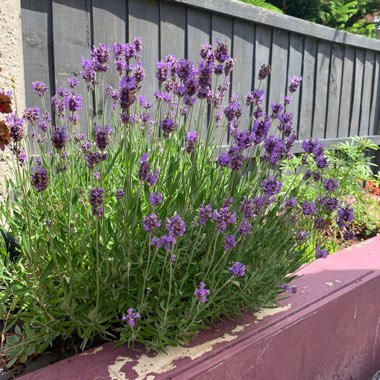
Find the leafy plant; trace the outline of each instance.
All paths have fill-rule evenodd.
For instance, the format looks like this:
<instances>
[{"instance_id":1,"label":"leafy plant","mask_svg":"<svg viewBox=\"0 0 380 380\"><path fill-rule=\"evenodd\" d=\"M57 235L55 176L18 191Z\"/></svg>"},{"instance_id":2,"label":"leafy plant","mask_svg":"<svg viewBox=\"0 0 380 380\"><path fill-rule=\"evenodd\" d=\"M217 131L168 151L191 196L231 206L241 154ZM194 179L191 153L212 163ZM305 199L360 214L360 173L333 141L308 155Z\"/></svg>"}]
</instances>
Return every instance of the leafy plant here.
<instances>
[{"instance_id":1,"label":"leafy plant","mask_svg":"<svg viewBox=\"0 0 380 380\"><path fill-rule=\"evenodd\" d=\"M369 21L364 17L368 14L371 14L380 9L380 0L334 0L322 4L322 8L318 21L324 25L349 32L364 35L370 37L375 37L376 27L375 23L373 21Z\"/></svg>"},{"instance_id":2,"label":"leafy plant","mask_svg":"<svg viewBox=\"0 0 380 380\"><path fill-rule=\"evenodd\" d=\"M131 43L113 45L118 86L106 86L104 72L109 71L110 47L103 44L93 48L90 59L82 59L81 79L74 77L68 79L68 87L60 87L52 100L54 123L44 101L48 86L39 81L32 84L42 101L42 108L30 107L20 117L13 113L7 117L11 140L9 145L15 161L15 180L7 180L7 199L0 207L7 228L20 242L22 253L14 265L7 260L0 273L0 311L8 338L2 344L3 355L12 362L31 353L38 354L58 340L79 337L82 350L97 337L131 343L140 342L150 349L163 351L167 345L184 343L220 316L233 316L246 310L274 304L278 293L285 289L299 267L313 256L326 258L327 252L321 245L310 247L303 241L319 217L313 202L297 206L298 185L282 188L280 160L291 157L291 149L296 137L292 124L292 115L285 109L292 99L288 96L280 103L272 103L270 116L263 111L264 91L257 89L248 94L246 101L247 125L240 124L243 109L236 96L225 100L234 61L229 55L227 45L219 40L215 48L207 44L202 47L200 64L169 56L157 64L156 75L160 84L155 94L156 106L140 94L145 74L140 60L141 40L137 38ZM304 145L311 161L323 171L329 164L321 144L316 141L305 141ZM341 226L349 225L353 216L349 205L341 204L328 215L339 220ZM298 90L302 77L290 77L289 95ZM264 64L259 73L260 81L270 74L270 67ZM77 92L81 81L86 95ZM16 324L21 326L21 333L12 330ZM27 151L27 145L34 149L34 155ZM228 137L228 148L222 146Z\"/></svg>"},{"instance_id":3,"label":"leafy plant","mask_svg":"<svg viewBox=\"0 0 380 380\"><path fill-rule=\"evenodd\" d=\"M281 9L273 5L265 0L240 0L240 1L257 7L264 8L277 13L282 13Z\"/></svg>"},{"instance_id":4,"label":"leafy plant","mask_svg":"<svg viewBox=\"0 0 380 380\"><path fill-rule=\"evenodd\" d=\"M336 196L351 204L355 212L355 220L352 226L346 230L344 235L335 229L335 220L331 219L325 218L321 222L320 228L316 230L313 239L323 238L327 234L329 240L330 250L335 250L339 248L338 236L340 241L345 238L350 239L355 238L355 232L364 232L365 235L371 235L379 228L378 207L375 200L367 195L363 190L363 185L374 178L371 168L372 165L370 157L366 154L370 150L377 150L378 146L370 140L356 137L348 141L337 145L326 152L326 156L331 164L325 173L326 176L338 181L339 185L335 190L331 192L334 196L329 200L331 208L335 205L336 201L332 201ZM326 208L326 200L323 195L326 191L325 183L311 161L307 158L307 164L311 167L305 171L302 177L290 174L295 171L293 170L306 158L300 155L289 161L283 161L284 179L284 187L293 186L295 181L301 189L301 200L317 199L317 203L322 207Z\"/></svg>"}]
</instances>

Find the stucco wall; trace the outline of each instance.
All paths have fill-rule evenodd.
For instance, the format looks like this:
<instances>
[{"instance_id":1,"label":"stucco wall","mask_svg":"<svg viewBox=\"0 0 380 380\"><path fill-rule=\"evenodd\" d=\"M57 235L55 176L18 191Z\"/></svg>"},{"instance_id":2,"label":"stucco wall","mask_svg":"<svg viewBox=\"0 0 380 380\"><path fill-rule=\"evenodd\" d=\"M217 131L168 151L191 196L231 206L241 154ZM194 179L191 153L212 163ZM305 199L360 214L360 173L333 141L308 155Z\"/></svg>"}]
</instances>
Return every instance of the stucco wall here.
<instances>
[{"instance_id":1,"label":"stucco wall","mask_svg":"<svg viewBox=\"0 0 380 380\"><path fill-rule=\"evenodd\" d=\"M0 66L2 70L0 73L0 88L8 90L12 90L12 79L13 77L16 88L16 94L15 98L17 102L17 108L20 114L25 106L24 70L23 58L22 41L21 8L20 0L0 0L0 51L1 55L0 60ZM4 188L4 178L12 176L11 163L11 155L8 148L4 152L0 151L0 202ZM16 108L14 100L13 102L13 109ZM0 115L0 118L4 119L5 115Z\"/></svg>"},{"instance_id":2,"label":"stucco wall","mask_svg":"<svg viewBox=\"0 0 380 380\"><path fill-rule=\"evenodd\" d=\"M23 109L25 105L24 72L22 42L21 8L20 0L0 0L0 23L1 27L0 38L0 51L1 55L0 60L0 66L2 70L0 73L0 88L11 89L11 78L15 78L17 106L19 110Z\"/></svg>"}]
</instances>

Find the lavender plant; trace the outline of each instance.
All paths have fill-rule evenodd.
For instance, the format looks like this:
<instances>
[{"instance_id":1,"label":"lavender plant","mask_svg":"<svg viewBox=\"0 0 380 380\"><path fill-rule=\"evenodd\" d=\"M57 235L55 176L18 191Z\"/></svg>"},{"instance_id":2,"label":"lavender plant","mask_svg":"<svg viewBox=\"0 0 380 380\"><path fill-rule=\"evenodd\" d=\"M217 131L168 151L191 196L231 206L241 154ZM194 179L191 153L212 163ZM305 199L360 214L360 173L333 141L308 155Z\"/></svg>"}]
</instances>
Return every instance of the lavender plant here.
<instances>
[{"instance_id":1,"label":"lavender plant","mask_svg":"<svg viewBox=\"0 0 380 380\"><path fill-rule=\"evenodd\" d=\"M318 216L315 220L315 228L313 234L309 236L313 240L311 247L319 241L326 240L325 244L333 251L338 249L341 242L345 240L356 240L355 231L364 232L371 236L377 229L376 201L366 195L363 189L363 184L374 177L370 166L377 166L371 162L371 157L368 157L368 151L378 149L377 145L370 141L359 137L354 137L349 141L333 146L326 154L329 165L324 170L323 176L315 160L306 153L295 156L290 160L282 161L283 183L285 189L290 188L296 185L300 190L298 200L304 204L314 201ZM355 219L352 224L346 222L341 218L352 220L355 212ZM346 204L350 204L349 217L345 211ZM301 176L299 169L301 164L303 168ZM337 214L330 212L337 209ZM307 150L313 149L307 146Z\"/></svg>"},{"instance_id":2,"label":"lavender plant","mask_svg":"<svg viewBox=\"0 0 380 380\"><path fill-rule=\"evenodd\" d=\"M45 84L36 81L33 86L43 105L27 109L21 118L14 113L7 118L16 168L16 179L8 181L7 198L0 208L7 227L20 241L23 252L16 264L2 267L1 284L1 317L5 322L5 332L21 321L23 329L16 345L14 338L2 345L5 355L15 355L15 349L25 360L25 349L33 347L32 352L42 352L57 340L77 336L82 340L82 350L96 337L144 344L148 349L164 350L167 345L184 343L216 319L273 304L303 263L309 260L303 239L312 229L319 215L314 203L297 205L298 186L291 186L285 191L281 183L280 161L292 157L291 149L296 139L288 106L302 78L290 77L288 96L280 103L272 104L269 115L264 112L264 91L258 87L245 98L245 110L235 94L228 100L230 75L235 64L225 43L218 41L215 48L206 43L201 47L199 64L169 55L157 64L156 71L159 87L154 94L155 102L141 94L145 75L140 56L142 44L138 37L130 43L113 44L113 58L109 46L102 44L93 48L89 59L82 58L80 77L68 78L67 87L60 87L51 100L53 115L49 112ZM306 141L304 147L320 169L320 176L328 163L322 146L314 141ZM106 84L105 73L111 70L112 60L118 80L116 88ZM351 208L337 205L340 219L347 224L351 218ZM270 66L264 65L259 72L260 81L270 74ZM312 247L312 255L327 256L322 247ZM247 112L248 125L242 125L240 121L243 112ZM337 185L330 180L327 191ZM227 148L222 142L229 138ZM78 91L81 83L85 92ZM31 146L35 155L26 149Z\"/></svg>"}]
</instances>

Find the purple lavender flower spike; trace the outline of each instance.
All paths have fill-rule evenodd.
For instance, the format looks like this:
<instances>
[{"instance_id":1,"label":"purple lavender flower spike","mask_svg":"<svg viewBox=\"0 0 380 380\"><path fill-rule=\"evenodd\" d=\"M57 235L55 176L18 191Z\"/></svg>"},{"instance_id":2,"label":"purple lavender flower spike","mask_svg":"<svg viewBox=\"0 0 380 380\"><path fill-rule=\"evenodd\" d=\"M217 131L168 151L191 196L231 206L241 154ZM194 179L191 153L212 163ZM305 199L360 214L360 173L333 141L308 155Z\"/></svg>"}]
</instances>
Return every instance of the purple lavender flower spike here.
<instances>
[{"instance_id":1,"label":"purple lavender flower spike","mask_svg":"<svg viewBox=\"0 0 380 380\"><path fill-rule=\"evenodd\" d=\"M39 119L40 115L40 109L37 107L30 107L25 110L23 114L23 117L31 123L33 124L35 122Z\"/></svg>"},{"instance_id":2,"label":"purple lavender flower spike","mask_svg":"<svg viewBox=\"0 0 380 380\"><path fill-rule=\"evenodd\" d=\"M353 231L349 230L345 230L343 235L345 240L347 241L352 240L356 240L356 237Z\"/></svg>"},{"instance_id":3,"label":"purple lavender flower spike","mask_svg":"<svg viewBox=\"0 0 380 380\"><path fill-rule=\"evenodd\" d=\"M314 139L312 140L304 140L302 143L302 147L306 153L310 153L314 154L315 157L323 156L324 152L324 146L317 140L319 139Z\"/></svg>"},{"instance_id":4,"label":"purple lavender flower spike","mask_svg":"<svg viewBox=\"0 0 380 380\"><path fill-rule=\"evenodd\" d=\"M289 79L289 87L288 87L290 92L293 93L297 91L302 81L302 76L296 77L298 76L291 76Z\"/></svg>"},{"instance_id":5,"label":"purple lavender flower spike","mask_svg":"<svg viewBox=\"0 0 380 380\"><path fill-rule=\"evenodd\" d=\"M210 204L206 205L201 205L198 212L199 216L200 223L201 225L205 225L207 220L212 218L212 209Z\"/></svg>"},{"instance_id":6,"label":"purple lavender flower spike","mask_svg":"<svg viewBox=\"0 0 380 380\"><path fill-rule=\"evenodd\" d=\"M25 134L24 123L24 119L22 118L18 118L16 114L16 113L13 112L6 117L6 121L10 129L10 137L14 142L18 142L22 140L24 138Z\"/></svg>"},{"instance_id":7,"label":"purple lavender flower spike","mask_svg":"<svg viewBox=\"0 0 380 380\"><path fill-rule=\"evenodd\" d=\"M265 152L264 159L270 163L272 165L277 165L280 161L286 149L284 142L281 138L272 135L270 136L269 136L265 142L264 146Z\"/></svg>"},{"instance_id":8,"label":"purple lavender flower spike","mask_svg":"<svg viewBox=\"0 0 380 380\"><path fill-rule=\"evenodd\" d=\"M140 161L140 166L138 175L139 175L140 180L147 183L152 186L156 183L158 176L158 170L157 170L153 173L151 172L149 162L148 164L147 160L150 154L146 153L141 156Z\"/></svg>"},{"instance_id":9,"label":"purple lavender flower spike","mask_svg":"<svg viewBox=\"0 0 380 380\"><path fill-rule=\"evenodd\" d=\"M64 126L63 125L60 129L59 127L52 126L52 130L51 141L56 150L61 150L63 149L68 138L66 134L66 130Z\"/></svg>"},{"instance_id":10,"label":"purple lavender flower spike","mask_svg":"<svg viewBox=\"0 0 380 380\"><path fill-rule=\"evenodd\" d=\"M49 128L51 122L51 118L49 113L50 112L46 111L41 116L39 121L38 126L43 132L47 132L47 131Z\"/></svg>"},{"instance_id":11,"label":"purple lavender flower spike","mask_svg":"<svg viewBox=\"0 0 380 380\"><path fill-rule=\"evenodd\" d=\"M285 207L290 208L295 208L297 205L297 199L293 197L289 197L291 198L286 198L285 201Z\"/></svg>"},{"instance_id":12,"label":"purple lavender flower spike","mask_svg":"<svg viewBox=\"0 0 380 380\"><path fill-rule=\"evenodd\" d=\"M101 127L95 124L94 129L94 131L95 143L98 149L102 151L106 149L109 143L110 138L111 130L109 126L105 125L103 129L99 128Z\"/></svg>"},{"instance_id":13,"label":"purple lavender flower spike","mask_svg":"<svg viewBox=\"0 0 380 380\"><path fill-rule=\"evenodd\" d=\"M94 65L92 60L87 60L83 58L81 58L82 71L80 73L82 77L85 81L87 84L88 91L92 89L95 73Z\"/></svg>"},{"instance_id":14,"label":"purple lavender flower spike","mask_svg":"<svg viewBox=\"0 0 380 380\"><path fill-rule=\"evenodd\" d=\"M232 205L234 200L233 197L227 197L224 201L222 205L223 208L230 208Z\"/></svg>"},{"instance_id":15,"label":"purple lavender flower spike","mask_svg":"<svg viewBox=\"0 0 380 380\"><path fill-rule=\"evenodd\" d=\"M256 89L252 91L251 92L246 98L246 104L247 106L253 104L257 106L261 105L264 101L264 90L260 89Z\"/></svg>"},{"instance_id":16,"label":"purple lavender flower spike","mask_svg":"<svg viewBox=\"0 0 380 380\"><path fill-rule=\"evenodd\" d=\"M117 200L121 200L125 195L125 193L122 189L118 189L117 191L116 189L116 193L115 195Z\"/></svg>"},{"instance_id":17,"label":"purple lavender flower spike","mask_svg":"<svg viewBox=\"0 0 380 380\"><path fill-rule=\"evenodd\" d=\"M169 231L170 235L174 236L174 237L178 236L182 237L184 234L186 230L186 225L182 218L178 215L177 214L170 218L167 218L166 229Z\"/></svg>"},{"instance_id":18,"label":"purple lavender flower spike","mask_svg":"<svg viewBox=\"0 0 380 380\"><path fill-rule=\"evenodd\" d=\"M103 188L97 187L98 188L94 188L90 189L89 194L89 202L92 207L92 212L95 217L102 217L104 214L103 201L104 203L104 194L105 190Z\"/></svg>"},{"instance_id":19,"label":"purple lavender flower spike","mask_svg":"<svg viewBox=\"0 0 380 380\"><path fill-rule=\"evenodd\" d=\"M319 246L316 247L316 252L315 256L317 260L318 259L321 258L326 259L328 255L328 251L327 249L323 249Z\"/></svg>"},{"instance_id":20,"label":"purple lavender flower spike","mask_svg":"<svg viewBox=\"0 0 380 380\"><path fill-rule=\"evenodd\" d=\"M236 241L234 235L226 235L225 238L224 250L226 251L230 250L235 247L236 247Z\"/></svg>"},{"instance_id":21,"label":"purple lavender flower spike","mask_svg":"<svg viewBox=\"0 0 380 380\"><path fill-rule=\"evenodd\" d=\"M313 202L304 201L302 205L302 210L304 215L316 215L317 212L315 203Z\"/></svg>"},{"instance_id":22,"label":"purple lavender flower spike","mask_svg":"<svg viewBox=\"0 0 380 380\"><path fill-rule=\"evenodd\" d=\"M270 76L271 70L271 66L267 64L263 64L260 69L259 71L258 78L260 80L264 80L269 74Z\"/></svg>"},{"instance_id":23,"label":"purple lavender flower spike","mask_svg":"<svg viewBox=\"0 0 380 380\"><path fill-rule=\"evenodd\" d=\"M306 231L298 231L295 236L296 238L296 240L302 241L306 240L309 235L310 234Z\"/></svg>"},{"instance_id":24,"label":"purple lavender flower spike","mask_svg":"<svg viewBox=\"0 0 380 380\"><path fill-rule=\"evenodd\" d=\"M338 182L337 180L333 178L328 178L330 179L324 179L323 181L323 185L325 189L329 192L332 192L338 188Z\"/></svg>"},{"instance_id":25,"label":"purple lavender flower spike","mask_svg":"<svg viewBox=\"0 0 380 380\"><path fill-rule=\"evenodd\" d=\"M235 118L240 118L242 113L241 106L241 105L238 101L236 95L233 95L231 98L230 103L225 107L224 112L225 116L228 121L232 121Z\"/></svg>"},{"instance_id":26,"label":"purple lavender flower spike","mask_svg":"<svg viewBox=\"0 0 380 380\"><path fill-rule=\"evenodd\" d=\"M51 98L51 103L53 107L54 110L59 117L63 117L64 116L65 108L65 104L64 99L59 99L56 95Z\"/></svg>"},{"instance_id":27,"label":"purple lavender flower spike","mask_svg":"<svg viewBox=\"0 0 380 380\"><path fill-rule=\"evenodd\" d=\"M166 235L162 236L162 237L160 242L161 246L164 246L165 250L169 251L173 249L177 242L174 236L170 235Z\"/></svg>"},{"instance_id":28,"label":"purple lavender flower spike","mask_svg":"<svg viewBox=\"0 0 380 380\"><path fill-rule=\"evenodd\" d=\"M235 62L235 60L234 59L230 57L225 61L224 72L224 73L226 77L230 74L233 69Z\"/></svg>"},{"instance_id":29,"label":"purple lavender flower spike","mask_svg":"<svg viewBox=\"0 0 380 380\"><path fill-rule=\"evenodd\" d=\"M228 224L235 224L236 222L236 213L232 213L228 207L223 207L219 209L221 210L214 210L213 213L213 218L212 216L213 221L217 223L218 229L218 230L222 232L226 230Z\"/></svg>"},{"instance_id":30,"label":"purple lavender flower spike","mask_svg":"<svg viewBox=\"0 0 380 380\"><path fill-rule=\"evenodd\" d=\"M39 165L32 167L32 171L31 180L33 186L36 192L42 192L47 189L47 188L49 184L49 175L46 169L40 165Z\"/></svg>"},{"instance_id":31,"label":"purple lavender flower spike","mask_svg":"<svg viewBox=\"0 0 380 380\"><path fill-rule=\"evenodd\" d=\"M199 299L201 303L206 303L207 301L207 296L208 296L210 292L206 288L205 289L206 285L204 282L200 282L199 288L196 289L194 293L195 296Z\"/></svg>"},{"instance_id":32,"label":"purple lavender flower spike","mask_svg":"<svg viewBox=\"0 0 380 380\"><path fill-rule=\"evenodd\" d=\"M45 83L38 81L32 83L33 89L36 91L37 95L37 96L42 97L47 93L48 89L47 85Z\"/></svg>"},{"instance_id":33,"label":"purple lavender flower spike","mask_svg":"<svg viewBox=\"0 0 380 380\"><path fill-rule=\"evenodd\" d=\"M136 319L140 319L140 313L136 312L134 312L133 308L129 308L127 311L127 313L123 315L121 319L122 321L126 321L131 329L133 329L136 323Z\"/></svg>"},{"instance_id":34,"label":"purple lavender flower spike","mask_svg":"<svg viewBox=\"0 0 380 380\"><path fill-rule=\"evenodd\" d=\"M71 112L75 112L81 109L82 107L82 96L79 94L71 94L71 93L64 97L65 101L65 105L66 109L70 110Z\"/></svg>"},{"instance_id":35,"label":"purple lavender flower spike","mask_svg":"<svg viewBox=\"0 0 380 380\"><path fill-rule=\"evenodd\" d=\"M246 266L243 264L239 262L235 262L232 266L228 268L234 277L244 277L245 275L246 270Z\"/></svg>"},{"instance_id":36,"label":"purple lavender flower spike","mask_svg":"<svg viewBox=\"0 0 380 380\"><path fill-rule=\"evenodd\" d=\"M284 99L284 105L286 106L292 104L293 100L291 97L287 96L285 96Z\"/></svg>"},{"instance_id":37,"label":"purple lavender flower spike","mask_svg":"<svg viewBox=\"0 0 380 380\"><path fill-rule=\"evenodd\" d=\"M168 75L168 71L166 63L163 61L159 61L156 65L156 76L159 81L162 82L166 81Z\"/></svg>"},{"instance_id":38,"label":"purple lavender flower spike","mask_svg":"<svg viewBox=\"0 0 380 380\"><path fill-rule=\"evenodd\" d=\"M250 234L251 232L252 225L251 224L247 218L243 218L238 228L238 231L240 235L245 236Z\"/></svg>"},{"instance_id":39,"label":"purple lavender flower spike","mask_svg":"<svg viewBox=\"0 0 380 380\"><path fill-rule=\"evenodd\" d=\"M150 242L151 245L157 248L161 248L162 247L162 243L161 239L157 237L153 237Z\"/></svg>"},{"instance_id":40,"label":"purple lavender flower spike","mask_svg":"<svg viewBox=\"0 0 380 380\"><path fill-rule=\"evenodd\" d=\"M66 88L62 86L58 87L57 91L57 95L59 95L61 97L65 97L69 95L70 93L70 91Z\"/></svg>"},{"instance_id":41,"label":"purple lavender flower spike","mask_svg":"<svg viewBox=\"0 0 380 380\"><path fill-rule=\"evenodd\" d=\"M218 159L218 165L222 167L226 167L230 162L230 156L226 153L221 153Z\"/></svg>"},{"instance_id":42,"label":"purple lavender flower spike","mask_svg":"<svg viewBox=\"0 0 380 380\"><path fill-rule=\"evenodd\" d=\"M275 102L271 104L272 114L271 116L273 119L278 118L279 115L282 111L283 110L283 106L280 104L276 102Z\"/></svg>"},{"instance_id":43,"label":"purple lavender flower spike","mask_svg":"<svg viewBox=\"0 0 380 380\"><path fill-rule=\"evenodd\" d=\"M186 139L187 141L186 150L188 153L192 153L194 151L194 147L197 137L197 132L195 131L191 131L187 133Z\"/></svg>"},{"instance_id":44,"label":"purple lavender flower spike","mask_svg":"<svg viewBox=\"0 0 380 380\"><path fill-rule=\"evenodd\" d=\"M142 42L142 38L140 37L135 37L132 42L132 43L134 46L135 52L138 53L142 50L143 45Z\"/></svg>"},{"instance_id":45,"label":"purple lavender flower spike","mask_svg":"<svg viewBox=\"0 0 380 380\"><path fill-rule=\"evenodd\" d=\"M150 233L155 229L160 227L161 225L161 223L155 213L153 213L149 216L144 216L143 219L143 227L146 232Z\"/></svg>"},{"instance_id":46,"label":"purple lavender flower spike","mask_svg":"<svg viewBox=\"0 0 380 380\"><path fill-rule=\"evenodd\" d=\"M267 117L263 119L257 120L253 123L252 130L252 137L255 144L259 144L264 141L265 138L269 131L270 127L270 121Z\"/></svg>"},{"instance_id":47,"label":"purple lavender flower spike","mask_svg":"<svg viewBox=\"0 0 380 380\"><path fill-rule=\"evenodd\" d=\"M71 77L67 79L68 86L73 89L79 84L79 77L78 79L75 75L74 77Z\"/></svg>"},{"instance_id":48,"label":"purple lavender flower spike","mask_svg":"<svg viewBox=\"0 0 380 380\"><path fill-rule=\"evenodd\" d=\"M254 216L253 205L253 200L245 197L241 203L240 208L240 210L243 214L245 218L251 218Z\"/></svg>"},{"instance_id":49,"label":"purple lavender flower spike","mask_svg":"<svg viewBox=\"0 0 380 380\"><path fill-rule=\"evenodd\" d=\"M161 203L163 198L161 192L156 192L158 193L151 192L149 196L149 202L152 206L156 206L160 204Z\"/></svg>"},{"instance_id":50,"label":"purple lavender flower spike","mask_svg":"<svg viewBox=\"0 0 380 380\"><path fill-rule=\"evenodd\" d=\"M88 167L92 170L95 166L97 164L103 160L104 160L104 156L97 152L92 152L88 150L84 151L84 158ZM86 148L86 145L88 144L82 144L83 148Z\"/></svg>"},{"instance_id":51,"label":"purple lavender flower spike","mask_svg":"<svg viewBox=\"0 0 380 380\"><path fill-rule=\"evenodd\" d=\"M93 67L94 71L99 72L105 72L107 71L109 67L108 62L110 57L109 53L110 51L110 47L104 43L100 43L97 48L94 45L91 54L91 56L93 64Z\"/></svg>"},{"instance_id":52,"label":"purple lavender flower spike","mask_svg":"<svg viewBox=\"0 0 380 380\"><path fill-rule=\"evenodd\" d=\"M264 179L261 184L261 188L265 193L266 197L270 197L279 193L282 187L282 185L281 181L276 180L273 176L269 176L268 179Z\"/></svg>"},{"instance_id":53,"label":"purple lavender flower spike","mask_svg":"<svg viewBox=\"0 0 380 380\"><path fill-rule=\"evenodd\" d=\"M153 104L151 102L147 101L145 97L141 95L140 97L139 95L139 104L146 109L147 109L151 108Z\"/></svg>"},{"instance_id":54,"label":"purple lavender flower spike","mask_svg":"<svg viewBox=\"0 0 380 380\"><path fill-rule=\"evenodd\" d=\"M340 206L338 209L338 216L336 221L339 227L347 227L354 219L354 210L348 205L344 206Z\"/></svg>"},{"instance_id":55,"label":"purple lavender flower spike","mask_svg":"<svg viewBox=\"0 0 380 380\"><path fill-rule=\"evenodd\" d=\"M169 137L170 134L177 129L178 125L178 123L174 118L170 116L167 116L161 121L160 126L161 128L165 137Z\"/></svg>"}]
</instances>

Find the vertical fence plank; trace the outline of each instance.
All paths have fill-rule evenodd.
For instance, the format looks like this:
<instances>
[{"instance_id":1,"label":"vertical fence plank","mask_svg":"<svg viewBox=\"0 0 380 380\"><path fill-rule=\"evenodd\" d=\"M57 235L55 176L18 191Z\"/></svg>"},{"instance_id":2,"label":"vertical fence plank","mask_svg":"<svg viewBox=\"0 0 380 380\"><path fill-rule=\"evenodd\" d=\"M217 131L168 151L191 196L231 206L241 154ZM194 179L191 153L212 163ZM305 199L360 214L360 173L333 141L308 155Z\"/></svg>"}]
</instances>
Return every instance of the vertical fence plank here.
<instances>
[{"instance_id":1,"label":"vertical fence plank","mask_svg":"<svg viewBox=\"0 0 380 380\"><path fill-rule=\"evenodd\" d=\"M273 29L272 54L272 63L271 61L272 70L270 78L269 103L270 108L271 103L276 102L282 103L284 97L286 93L287 77L288 60L289 38L289 33L279 30ZM271 113L271 109L269 108L269 113Z\"/></svg>"},{"instance_id":2,"label":"vertical fence plank","mask_svg":"<svg viewBox=\"0 0 380 380\"><path fill-rule=\"evenodd\" d=\"M371 102L371 98L373 75L373 69L375 56L373 51L366 50L366 56L365 54L364 73L363 86L361 106L360 111L360 120L359 135L363 136L367 135L369 128L370 108Z\"/></svg>"},{"instance_id":3,"label":"vertical fence plank","mask_svg":"<svg viewBox=\"0 0 380 380\"><path fill-rule=\"evenodd\" d=\"M263 64L271 64L270 60L271 60L272 31L270 28L260 25L256 25L256 35L255 58L254 86L256 89L259 85L258 75L260 68ZM261 87L265 92L269 91L268 84L268 78L267 78L261 82ZM266 101L266 110L268 109L268 105Z\"/></svg>"},{"instance_id":4,"label":"vertical fence plank","mask_svg":"<svg viewBox=\"0 0 380 380\"><path fill-rule=\"evenodd\" d=\"M192 61L196 66L201 59L199 53L201 46L205 43L209 43L211 35L211 14L197 9L192 8L188 8L187 19L188 23L187 28L187 49L188 47L187 55L188 59Z\"/></svg>"},{"instance_id":5,"label":"vertical fence plank","mask_svg":"<svg viewBox=\"0 0 380 380\"><path fill-rule=\"evenodd\" d=\"M92 0L93 23L94 37L94 43L96 46L100 43L105 43L110 46L110 67L107 72L103 74L104 78L104 89L109 85L117 88L118 82L118 75L113 63L114 62L113 51L113 44L117 42L125 42L126 40L128 27L127 12L127 4L125 0L116 0L112 1L106 0ZM112 119L111 113L112 109L112 99L108 99L106 110L102 110L103 105L101 101L97 105L97 109L107 113L107 122L110 123Z\"/></svg>"},{"instance_id":6,"label":"vertical fence plank","mask_svg":"<svg viewBox=\"0 0 380 380\"><path fill-rule=\"evenodd\" d=\"M372 95L372 100L370 118L369 128L368 135L380 134L380 53L378 52L375 57L374 64L373 90Z\"/></svg>"},{"instance_id":7,"label":"vertical fence plank","mask_svg":"<svg viewBox=\"0 0 380 380\"><path fill-rule=\"evenodd\" d=\"M66 81L67 77L72 76L73 72L77 72L80 68L80 57L90 57L91 37L90 14L89 3L87 0L53 0L53 26L56 79L56 86L66 85Z\"/></svg>"},{"instance_id":8,"label":"vertical fence plank","mask_svg":"<svg viewBox=\"0 0 380 380\"><path fill-rule=\"evenodd\" d=\"M298 134L300 140L306 139L311 137L312 129L313 103L314 105L314 83L315 67L317 51L317 41L309 37L305 37L304 49L303 72L303 83L301 87L301 107Z\"/></svg>"},{"instance_id":9,"label":"vertical fence plank","mask_svg":"<svg viewBox=\"0 0 380 380\"><path fill-rule=\"evenodd\" d=\"M290 34L289 59L289 64L287 76L289 77L293 75L298 76L302 75L302 68L303 48L304 40L302 36L295 34ZM291 96L293 100L292 104L288 105L288 110L293 113L294 126L296 130L298 130L299 118L300 102L301 96L300 98L301 89L300 89ZM301 88L304 86L301 84Z\"/></svg>"},{"instance_id":10,"label":"vertical fence plank","mask_svg":"<svg viewBox=\"0 0 380 380\"><path fill-rule=\"evenodd\" d=\"M216 42L218 38L223 42L226 42L233 56L233 47L232 43L233 29L233 19L215 14L212 14L212 42L213 46L216 46ZM228 141L228 132L223 128L219 128L215 130L214 137L215 143L219 145L225 145ZM229 93L227 93L222 105L222 109L229 101Z\"/></svg>"},{"instance_id":11,"label":"vertical fence plank","mask_svg":"<svg viewBox=\"0 0 380 380\"><path fill-rule=\"evenodd\" d=\"M254 24L236 20L235 22L233 39L234 53L233 57L236 61L233 72L232 92L238 96L244 110L241 119L241 125L243 130L249 128L248 121L249 123L249 108L245 106L245 96L251 91L251 87L253 71L253 62L254 45L255 41Z\"/></svg>"},{"instance_id":12,"label":"vertical fence plank","mask_svg":"<svg viewBox=\"0 0 380 380\"><path fill-rule=\"evenodd\" d=\"M39 99L32 87L32 82L37 81L42 81L48 85L49 89L46 96L48 108L50 97L53 94L55 86L54 85L53 58L51 54L51 27L49 23L51 8L49 2L45 1L31 0L22 0L21 4L22 8L21 10L22 26L24 63L26 102L27 107L39 104Z\"/></svg>"},{"instance_id":13,"label":"vertical fence plank","mask_svg":"<svg viewBox=\"0 0 380 380\"><path fill-rule=\"evenodd\" d=\"M161 59L168 55L173 55L177 58L185 58L185 45L186 23L186 8L180 5L163 1L160 2L161 32Z\"/></svg>"},{"instance_id":14,"label":"vertical fence plank","mask_svg":"<svg viewBox=\"0 0 380 380\"><path fill-rule=\"evenodd\" d=\"M93 14L94 44L102 43L106 43L112 46L113 43L120 42L126 42L126 33L128 24L127 15L127 2L124 0L115 0L111 1L107 0L92 0ZM131 36L131 39L136 36Z\"/></svg>"},{"instance_id":15,"label":"vertical fence plank","mask_svg":"<svg viewBox=\"0 0 380 380\"><path fill-rule=\"evenodd\" d=\"M341 91L342 81L343 58L344 54L344 50L342 45L333 45L332 49L331 62L331 67L329 79L328 94L327 115L327 119L325 137L328 138L336 138L338 135L338 129L339 111Z\"/></svg>"},{"instance_id":16,"label":"vertical fence plank","mask_svg":"<svg viewBox=\"0 0 380 380\"><path fill-rule=\"evenodd\" d=\"M129 36L140 36L143 42L142 61L145 71L146 76L142 86L142 93L147 96L148 99L152 101L154 91L158 89L158 81L155 77L156 62L160 59L159 45L160 47L159 24L159 4L157 0L128 0L129 16Z\"/></svg>"},{"instance_id":17,"label":"vertical fence plank","mask_svg":"<svg viewBox=\"0 0 380 380\"><path fill-rule=\"evenodd\" d=\"M364 70L365 51L361 49L356 49L355 64L354 84L353 97L353 101L351 109L350 136L354 136L358 135L359 131L360 115L360 108L362 97L362 90Z\"/></svg>"},{"instance_id":18,"label":"vertical fence plank","mask_svg":"<svg viewBox=\"0 0 380 380\"><path fill-rule=\"evenodd\" d=\"M345 45L344 50L343 73L342 87L340 103L339 126L338 133L338 137L349 137L350 121L350 116L352 104L352 100L354 87L353 86L354 72L355 52L354 48Z\"/></svg>"},{"instance_id":19,"label":"vertical fence plank","mask_svg":"<svg viewBox=\"0 0 380 380\"><path fill-rule=\"evenodd\" d=\"M89 57L90 53L91 41L90 9L88 0L60 0L58 1L53 1L53 31L54 51L55 73L55 79L56 87L61 86L67 86L66 80L81 69L80 62L80 57ZM85 108L78 112L81 131L87 131L86 125L92 124L92 120L87 120Z\"/></svg>"},{"instance_id":20,"label":"vertical fence plank","mask_svg":"<svg viewBox=\"0 0 380 380\"><path fill-rule=\"evenodd\" d=\"M328 42L322 41L318 41L318 47L316 71L316 83L315 96L314 115L312 136L316 138L324 138L325 134L327 104L328 93L329 73L331 46Z\"/></svg>"}]
</instances>

